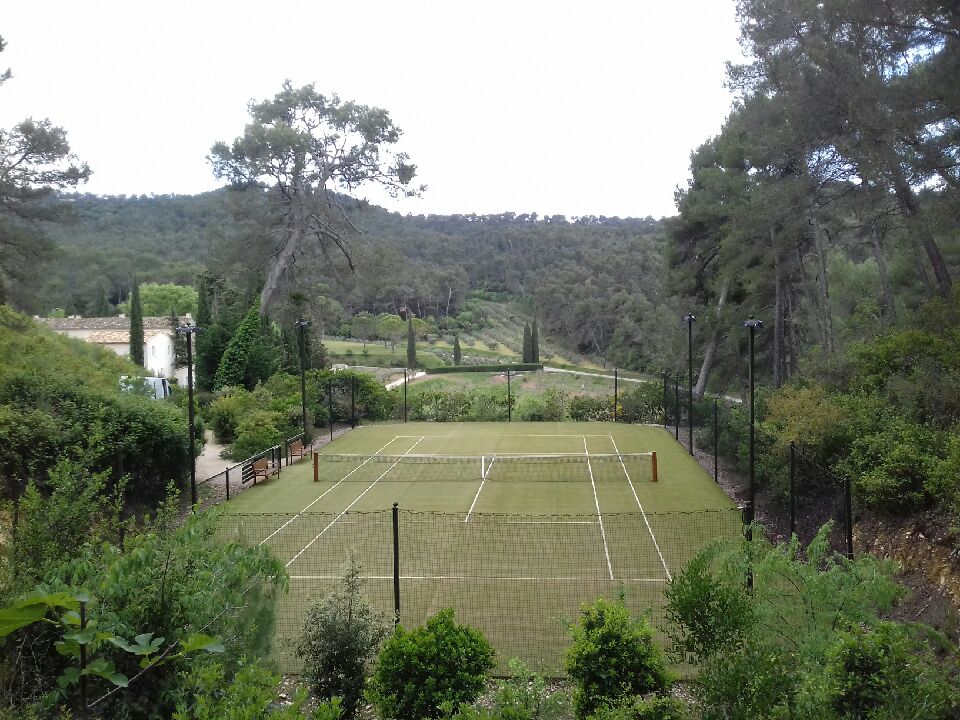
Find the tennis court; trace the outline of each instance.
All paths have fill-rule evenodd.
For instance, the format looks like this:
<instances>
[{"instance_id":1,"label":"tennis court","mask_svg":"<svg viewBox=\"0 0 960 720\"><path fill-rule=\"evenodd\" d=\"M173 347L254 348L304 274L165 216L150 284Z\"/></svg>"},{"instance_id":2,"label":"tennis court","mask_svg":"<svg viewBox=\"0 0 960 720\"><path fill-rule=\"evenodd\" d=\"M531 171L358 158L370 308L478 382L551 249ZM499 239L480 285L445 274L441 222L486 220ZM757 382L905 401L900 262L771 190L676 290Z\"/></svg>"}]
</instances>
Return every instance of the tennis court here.
<instances>
[{"instance_id":1,"label":"tennis court","mask_svg":"<svg viewBox=\"0 0 960 720\"><path fill-rule=\"evenodd\" d=\"M361 562L368 596L391 619L394 613L395 591L399 589L401 623L411 627L442 607L454 606L460 619L483 630L497 650L502 669L512 656L549 671L559 669L567 642L562 620L575 620L580 604L599 596L623 597L635 612L650 612L655 623L662 622L663 589L672 576L703 544L716 537L733 537L740 531L740 516L726 496L669 433L657 427L605 423L467 424L402 423L362 427L325 446L317 462L317 482L311 458L284 470L282 476L242 493L225 506L224 536L270 547L285 563L291 578L291 592L281 600L277 639L296 638L304 611L336 582L352 550ZM297 665L283 642L275 643L275 659L281 670L294 671ZM398 583L394 582L394 521L397 526Z\"/></svg>"}]
</instances>

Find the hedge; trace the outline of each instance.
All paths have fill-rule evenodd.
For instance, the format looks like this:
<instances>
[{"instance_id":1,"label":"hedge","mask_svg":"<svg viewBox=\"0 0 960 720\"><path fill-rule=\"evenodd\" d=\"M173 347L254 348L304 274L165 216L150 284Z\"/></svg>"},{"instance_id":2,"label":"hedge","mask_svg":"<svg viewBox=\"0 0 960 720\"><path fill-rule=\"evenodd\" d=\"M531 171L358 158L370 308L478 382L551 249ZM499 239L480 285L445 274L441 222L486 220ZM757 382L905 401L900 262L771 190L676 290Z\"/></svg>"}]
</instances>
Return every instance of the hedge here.
<instances>
[{"instance_id":1,"label":"hedge","mask_svg":"<svg viewBox=\"0 0 960 720\"><path fill-rule=\"evenodd\" d=\"M526 363L524 364L507 364L473 365L448 366L424 369L427 374L439 374L473 372L501 372L510 370L515 371L538 371L543 369L543 365L538 363Z\"/></svg>"}]
</instances>

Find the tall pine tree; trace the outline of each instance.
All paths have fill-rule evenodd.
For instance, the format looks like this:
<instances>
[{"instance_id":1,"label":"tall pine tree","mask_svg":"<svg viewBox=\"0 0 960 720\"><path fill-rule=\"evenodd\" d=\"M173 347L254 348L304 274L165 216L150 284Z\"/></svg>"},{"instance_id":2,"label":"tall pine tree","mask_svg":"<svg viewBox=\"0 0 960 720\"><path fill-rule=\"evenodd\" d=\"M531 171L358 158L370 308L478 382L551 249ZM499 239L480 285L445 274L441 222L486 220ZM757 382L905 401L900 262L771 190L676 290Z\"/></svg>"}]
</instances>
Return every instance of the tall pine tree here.
<instances>
[{"instance_id":1,"label":"tall pine tree","mask_svg":"<svg viewBox=\"0 0 960 720\"><path fill-rule=\"evenodd\" d=\"M416 354L416 348L415 335L412 320L412 315L408 316L407 335L407 364L409 368L415 368L417 363Z\"/></svg>"},{"instance_id":2,"label":"tall pine tree","mask_svg":"<svg viewBox=\"0 0 960 720\"><path fill-rule=\"evenodd\" d=\"M144 363L144 333L142 304L140 299L139 284L135 275L132 281L130 300L130 321L129 340L130 346L129 351L131 360L142 367Z\"/></svg>"},{"instance_id":3,"label":"tall pine tree","mask_svg":"<svg viewBox=\"0 0 960 720\"><path fill-rule=\"evenodd\" d=\"M538 322L536 316L534 316L531 332L531 363L540 363L539 338Z\"/></svg>"},{"instance_id":4,"label":"tall pine tree","mask_svg":"<svg viewBox=\"0 0 960 720\"><path fill-rule=\"evenodd\" d=\"M529 363L533 362L532 358L533 354L532 347L532 341L531 328L529 323L525 323L523 334L522 359L523 363Z\"/></svg>"}]
</instances>

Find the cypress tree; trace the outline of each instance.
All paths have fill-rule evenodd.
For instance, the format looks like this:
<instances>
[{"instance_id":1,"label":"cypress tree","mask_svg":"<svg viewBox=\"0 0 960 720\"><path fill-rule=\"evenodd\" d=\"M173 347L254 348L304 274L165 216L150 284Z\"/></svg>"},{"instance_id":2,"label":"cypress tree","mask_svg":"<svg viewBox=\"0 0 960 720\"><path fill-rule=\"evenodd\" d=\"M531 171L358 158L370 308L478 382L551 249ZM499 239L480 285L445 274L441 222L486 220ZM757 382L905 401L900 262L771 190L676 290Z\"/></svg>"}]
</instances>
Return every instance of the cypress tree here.
<instances>
[{"instance_id":1,"label":"cypress tree","mask_svg":"<svg viewBox=\"0 0 960 720\"><path fill-rule=\"evenodd\" d=\"M454 365L457 366L461 365L462 359L462 352L459 340L459 336L455 336L453 343L453 357Z\"/></svg>"},{"instance_id":2,"label":"cypress tree","mask_svg":"<svg viewBox=\"0 0 960 720\"><path fill-rule=\"evenodd\" d=\"M532 353L531 358L531 362L536 363L540 363L539 336L538 323L536 315L533 320L531 335L531 347Z\"/></svg>"},{"instance_id":3,"label":"cypress tree","mask_svg":"<svg viewBox=\"0 0 960 720\"><path fill-rule=\"evenodd\" d=\"M219 389L226 386L243 386L247 372L248 361L251 350L257 342L262 331L262 322L259 312L259 299L250 309L237 329L224 351L215 374L214 389Z\"/></svg>"},{"instance_id":4,"label":"cypress tree","mask_svg":"<svg viewBox=\"0 0 960 720\"><path fill-rule=\"evenodd\" d=\"M523 342L522 357L523 363L532 363L532 340L531 329L529 323L525 323L523 334Z\"/></svg>"},{"instance_id":5,"label":"cypress tree","mask_svg":"<svg viewBox=\"0 0 960 720\"><path fill-rule=\"evenodd\" d=\"M407 337L407 364L409 368L415 368L417 363L416 356L416 347L415 336L412 321L412 315L408 316Z\"/></svg>"},{"instance_id":6,"label":"cypress tree","mask_svg":"<svg viewBox=\"0 0 960 720\"><path fill-rule=\"evenodd\" d=\"M130 328L129 332L130 354L130 359L140 366L144 366L144 338L143 313L139 290L139 284L135 275L132 282L130 301Z\"/></svg>"}]
</instances>

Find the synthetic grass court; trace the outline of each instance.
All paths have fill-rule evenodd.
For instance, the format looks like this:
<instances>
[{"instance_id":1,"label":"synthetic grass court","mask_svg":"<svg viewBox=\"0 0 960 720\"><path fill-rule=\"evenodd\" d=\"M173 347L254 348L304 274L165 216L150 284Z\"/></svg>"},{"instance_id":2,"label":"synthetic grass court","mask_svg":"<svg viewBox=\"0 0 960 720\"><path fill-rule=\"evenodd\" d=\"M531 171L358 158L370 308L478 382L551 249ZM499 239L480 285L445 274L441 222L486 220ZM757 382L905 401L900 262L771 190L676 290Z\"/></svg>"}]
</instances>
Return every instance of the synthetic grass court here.
<instances>
[{"instance_id":1,"label":"synthetic grass court","mask_svg":"<svg viewBox=\"0 0 960 720\"><path fill-rule=\"evenodd\" d=\"M497 649L502 669L513 655L549 670L558 668L567 642L561 618L574 619L581 603L602 595L615 597L620 591L635 612L651 611L658 622L665 583L705 543L716 537L734 537L741 519L726 496L669 433L658 427L602 423L402 423L361 427L324 447L319 464L321 482L315 482L309 459L284 470L280 477L240 494L226 506L226 536L269 546L285 563L292 580L290 594L281 600L278 635L296 638L304 610L337 580L352 549L362 565L368 596L389 616L393 616L393 550L392 503L399 503L401 622L414 626L442 607L454 606L460 619L482 629ZM296 665L280 644L277 659L282 670L294 670ZM657 452L658 482L652 482L649 455Z\"/></svg>"}]
</instances>

